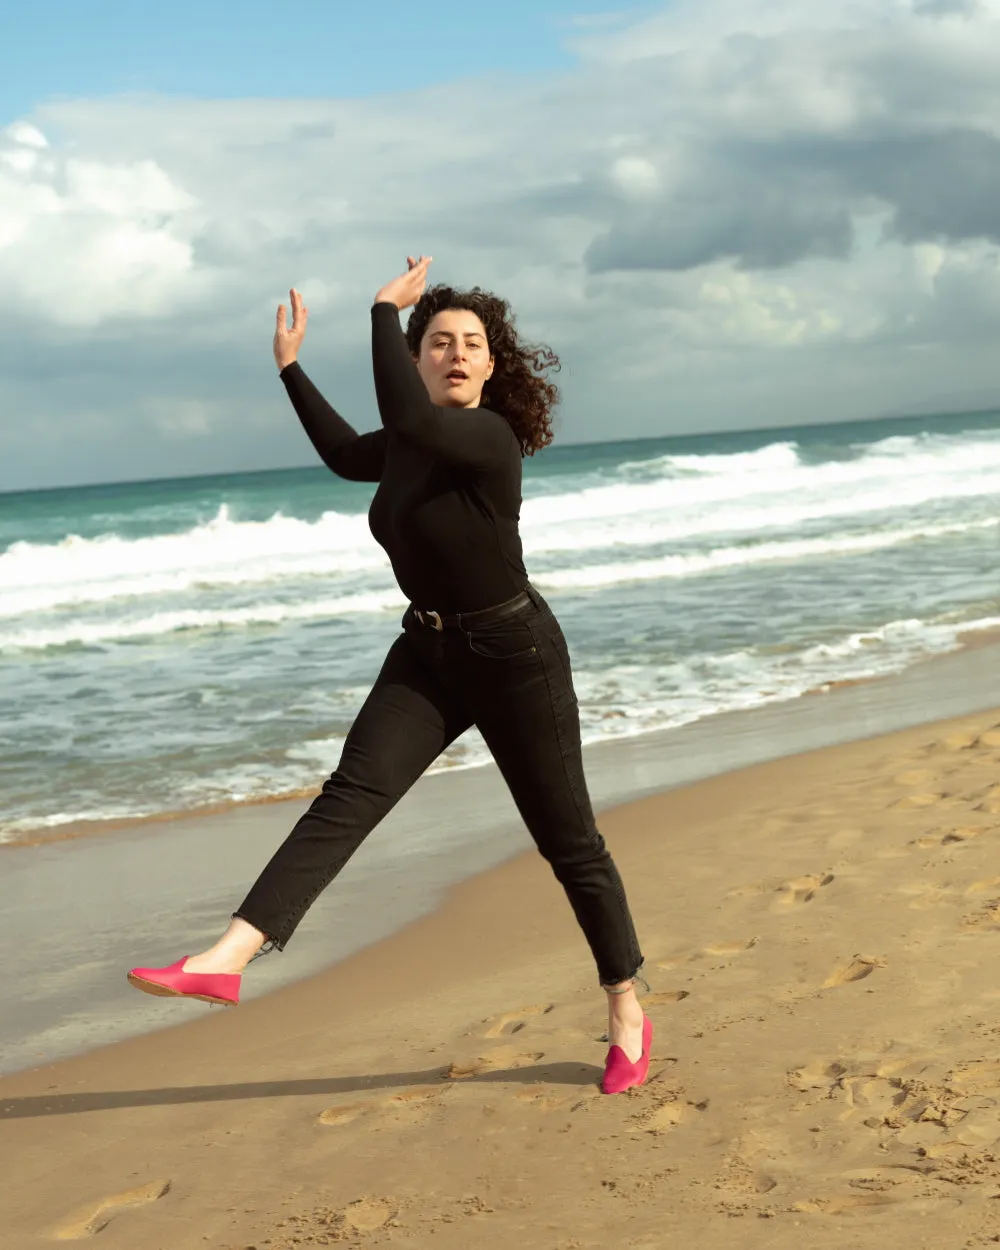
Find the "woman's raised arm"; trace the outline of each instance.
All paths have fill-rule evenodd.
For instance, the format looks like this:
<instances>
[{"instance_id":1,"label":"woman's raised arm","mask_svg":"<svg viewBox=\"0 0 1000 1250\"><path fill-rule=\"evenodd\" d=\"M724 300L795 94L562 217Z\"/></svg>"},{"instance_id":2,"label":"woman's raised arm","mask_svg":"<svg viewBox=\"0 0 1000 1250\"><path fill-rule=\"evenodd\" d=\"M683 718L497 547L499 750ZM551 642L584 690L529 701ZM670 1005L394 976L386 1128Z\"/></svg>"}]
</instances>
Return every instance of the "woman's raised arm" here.
<instances>
[{"instance_id":1,"label":"woman's raised arm","mask_svg":"<svg viewBox=\"0 0 1000 1250\"><path fill-rule=\"evenodd\" d=\"M452 464L483 472L493 471L520 453L510 426L501 416L485 409L442 408L434 404L412 358L398 317L401 310L416 303L424 291L430 257L407 258L408 270L379 290L371 311L373 368L376 396L383 425L411 443Z\"/></svg>"},{"instance_id":2,"label":"woman's raised arm","mask_svg":"<svg viewBox=\"0 0 1000 1250\"><path fill-rule=\"evenodd\" d=\"M273 347L281 379L304 429L324 463L337 475L348 480L363 481L380 481L384 466L386 438L384 429L361 435L329 404L298 364L297 357L305 332L308 313L298 291L290 291L293 322L289 331L285 305L279 305Z\"/></svg>"}]
</instances>

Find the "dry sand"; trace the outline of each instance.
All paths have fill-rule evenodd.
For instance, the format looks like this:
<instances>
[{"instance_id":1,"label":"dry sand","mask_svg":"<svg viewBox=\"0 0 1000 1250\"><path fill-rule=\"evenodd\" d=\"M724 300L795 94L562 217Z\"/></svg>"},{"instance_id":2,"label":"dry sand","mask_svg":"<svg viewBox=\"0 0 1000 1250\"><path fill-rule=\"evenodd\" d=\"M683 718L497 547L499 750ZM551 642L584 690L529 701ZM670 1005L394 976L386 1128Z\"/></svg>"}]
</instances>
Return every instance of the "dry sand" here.
<instances>
[{"instance_id":1,"label":"dry sand","mask_svg":"<svg viewBox=\"0 0 1000 1250\"><path fill-rule=\"evenodd\" d=\"M568 907L541 861L530 853L454 889L441 910L319 976L203 1019L0 1081L0 1246L16 1250L90 1238L107 1250L280 1250L319 1245L555 1250L765 1247L973 1247L1000 1242L1000 962L1000 711L755 766L618 808L600 821L623 871L643 941L652 991L644 1001L657 1029L650 1083L619 1098L599 1095L604 1003Z\"/></svg>"}]
</instances>

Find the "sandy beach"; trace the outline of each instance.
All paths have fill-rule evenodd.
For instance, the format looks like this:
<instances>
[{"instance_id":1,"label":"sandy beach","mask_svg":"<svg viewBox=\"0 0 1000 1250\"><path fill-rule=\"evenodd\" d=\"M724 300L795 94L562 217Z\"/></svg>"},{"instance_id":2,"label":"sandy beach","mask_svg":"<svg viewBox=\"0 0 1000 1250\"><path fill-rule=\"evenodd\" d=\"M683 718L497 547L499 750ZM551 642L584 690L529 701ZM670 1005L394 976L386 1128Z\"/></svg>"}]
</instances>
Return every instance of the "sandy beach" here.
<instances>
[{"instance_id":1,"label":"sandy beach","mask_svg":"<svg viewBox=\"0 0 1000 1250\"><path fill-rule=\"evenodd\" d=\"M980 1246L997 1240L1000 1163L995 961L1000 949L1000 709L754 765L605 811L601 823L622 867L644 943L651 990L644 1002L657 1030L650 1083L628 1095L606 1099L595 1088L604 1056L602 1000L560 891L531 852L453 888L438 910L307 980L173 1027L0 1081L0 1139L5 1166L0 1242L12 1250L97 1236L106 1248L276 1250L308 1245L574 1248L613 1247Z\"/></svg>"}]
</instances>

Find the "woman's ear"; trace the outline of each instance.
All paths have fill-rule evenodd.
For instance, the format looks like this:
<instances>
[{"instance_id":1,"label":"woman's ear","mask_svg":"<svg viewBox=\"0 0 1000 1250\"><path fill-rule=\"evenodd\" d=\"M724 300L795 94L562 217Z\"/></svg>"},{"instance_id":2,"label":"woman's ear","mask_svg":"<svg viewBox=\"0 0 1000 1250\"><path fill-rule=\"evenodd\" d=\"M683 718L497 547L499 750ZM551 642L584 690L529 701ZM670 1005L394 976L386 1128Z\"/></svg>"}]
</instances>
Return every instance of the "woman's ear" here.
<instances>
[{"instance_id":1,"label":"woman's ear","mask_svg":"<svg viewBox=\"0 0 1000 1250\"><path fill-rule=\"evenodd\" d=\"M495 360L492 356L490 359L485 377L488 381L492 376L494 371L495 365Z\"/></svg>"}]
</instances>

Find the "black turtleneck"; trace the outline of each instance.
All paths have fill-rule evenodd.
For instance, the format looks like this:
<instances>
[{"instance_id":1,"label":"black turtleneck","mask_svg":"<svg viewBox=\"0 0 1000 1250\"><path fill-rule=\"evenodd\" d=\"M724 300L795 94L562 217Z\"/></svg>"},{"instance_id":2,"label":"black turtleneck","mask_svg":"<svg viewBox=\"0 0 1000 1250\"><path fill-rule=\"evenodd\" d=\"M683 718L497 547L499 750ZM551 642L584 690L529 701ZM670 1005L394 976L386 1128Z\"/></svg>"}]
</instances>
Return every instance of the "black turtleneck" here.
<instances>
[{"instance_id":1,"label":"black turtleneck","mask_svg":"<svg viewBox=\"0 0 1000 1250\"><path fill-rule=\"evenodd\" d=\"M522 450L505 418L489 410L440 407L431 402L411 356L394 303L376 303L372 309L373 375L383 429L359 435L326 401L296 362L281 371L281 378L305 430L323 461L335 474L349 480L379 482L368 514L371 532L388 555L401 591L419 607L449 613L474 611L507 601L527 584L518 525L521 500Z\"/></svg>"}]
</instances>

